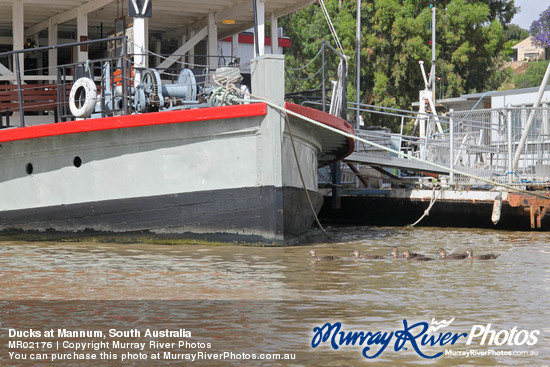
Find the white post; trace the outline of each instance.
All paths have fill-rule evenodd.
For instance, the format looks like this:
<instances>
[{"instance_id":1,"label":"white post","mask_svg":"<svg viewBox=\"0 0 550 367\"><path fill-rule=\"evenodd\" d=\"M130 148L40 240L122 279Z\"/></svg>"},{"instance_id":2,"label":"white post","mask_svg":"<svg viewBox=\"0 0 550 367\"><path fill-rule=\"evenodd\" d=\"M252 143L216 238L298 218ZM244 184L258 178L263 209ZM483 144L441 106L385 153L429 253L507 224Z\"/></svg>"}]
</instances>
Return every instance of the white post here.
<instances>
[{"instance_id":1,"label":"white post","mask_svg":"<svg viewBox=\"0 0 550 367\"><path fill-rule=\"evenodd\" d=\"M188 54L188 64L190 68L193 68L194 67L195 59L195 47L193 46L194 47L190 48L187 54ZM193 38L194 37L196 33L194 29L193 29L189 31L189 39Z\"/></svg>"},{"instance_id":2,"label":"white post","mask_svg":"<svg viewBox=\"0 0 550 367\"><path fill-rule=\"evenodd\" d=\"M178 44L179 45L178 48L184 45L187 41L187 34L183 34L180 38ZM181 68L184 68L185 66L186 58L186 54L188 53L184 53L181 57Z\"/></svg>"},{"instance_id":3,"label":"white post","mask_svg":"<svg viewBox=\"0 0 550 367\"><path fill-rule=\"evenodd\" d=\"M218 66L218 58L214 56L218 56L217 43L217 26L215 22L215 13L211 11L208 16L208 41L207 45L208 63L209 68L211 74L215 71Z\"/></svg>"},{"instance_id":4,"label":"white post","mask_svg":"<svg viewBox=\"0 0 550 367\"><path fill-rule=\"evenodd\" d=\"M12 4L12 18L13 40L13 50L20 50L24 49L24 6L22 1L17 1ZM24 58L23 54L19 54L19 60L20 72L23 77L24 74Z\"/></svg>"},{"instance_id":5,"label":"white post","mask_svg":"<svg viewBox=\"0 0 550 367\"><path fill-rule=\"evenodd\" d=\"M77 42L85 41L88 40L88 14L79 14L77 17ZM82 62L88 60L88 45L87 45L77 47L77 61Z\"/></svg>"},{"instance_id":6,"label":"white post","mask_svg":"<svg viewBox=\"0 0 550 367\"><path fill-rule=\"evenodd\" d=\"M258 33L257 38L258 42L259 56L264 55L265 53L265 2L262 0L257 0L257 13ZM256 44L255 47L256 50Z\"/></svg>"},{"instance_id":7,"label":"white post","mask_svg":"<svg viewBox=\"0 0 550 367\"><path fill-rule=\"evenodd\" d=\"M512 105L508 103L508 112L506 115L508 134L507 133L508 143L508 183L513 183L511 182L514 180L514 176L513 178L512 173L514 170L514 160L512 152L513 148L512 141Z\"/></svg>"},{"instance_id":8,"label":"white post","mask_svg":"<svg viewBox=\"0 0 550 367\"><path fill-rule=\"evenodd\" d=\"M134 83L136 86L141 83L143 70L146 68L145 57L146 50L145 29L145 18L141 17L135 17L134 20L133 30L134 52L134 73L135 71Z\"/></svg>"},{"instance_id":9,"label":"white post","mask_svg":"<svg viewBox=\"0 0 550 367\"><path fill-rule=\"evenodd\" d=\"M231 54L233 58L237 57L238 53L238 48L239 40L238 42L239 36L239 34L236 34L232 35L232 52Z\"/></svg>"},{"instance_id":10,"label":"white post","mask_svg":"<svg viewBox=\"0 0 550 367\"><path fill-rule=\"evenodd\" d=\"M542 117L543 135L545 135L544 139L549 139L550 137L550 124L548 110L548 105L547 103L543 103Z\"/></svg>"},{"instance_id":11,"label":"white post","mask_svg":"<svg viewBox=\"0 0 550 367\"><path fill-rule=\"evenodd\" d=\"M432 60L431 73L430 77L432 81L432 98L435 107L436 97L436 9L435 4L432 8ZM435 108L433 111L435 115Z\"/></svg>"},{"instance_id":12,"label":"white post","mask_svg":"<svg viewBox=\"0 0 550 367\"><path fill-rule=\"evenodd\" d=\"M156 39L154 43L155 47L155 54L154 58L155 62L155 66L160 64L161 63L161 59L160 55L162 51L162 40L160 39Z\"/></svg>"},{"instance_id":13,"label":"white post","mask_svg":"<svg viewBox=\"0 0 550 367\"><path fill-rule=\"evenodd\" d=\"M56 69L58 62L58 49L49 49L48 52L48 73L51 77L57 75L57 69ZM58 24L54 23L52 18L50 18L48 28L48 45L54 45L58 44Z\"/></svg>"},{"instance_id":14,"label":"white post","mask_svg":"<svg viewBox=\"0 0 550 367\"><path fill-rule=\"evenodd\" d=\"M275 17L275 13L271 13L271 21L270 19L271 27L271 53L274 54L279 54L278 47L279 47L278 42L278 21L276 15Z\"/></svg>"},{"instance_id":15,"label":"white post","mask_svg":"<svg viewBox=\"0 0 550 367\"><path fill-rule=\"evenodd\" d=\"M360 87L361 57L360 55L361 51L361 0L357 0L356 23L356 123L355 127L358 131L360 128L360 110L359 106L360 102Z\"/></svg>"},{"instance_id":16,"label":"white post","mask_svg":"<svg viewBox=\"0 0 550 367\"><path fill-rule=\"evenodd\" d=\"M454 171L453 173L454 167L454 121L452 117L454 110L455 109L450 109L449 127L450 137L450 142L449 159L450 157L449 165L451 169L449 179L449 183L454 186Z\"/></svg>"},{"instance_id":17,"label":"white post","mask_svg":"<svg viewBox=\"0 0 550 367\"><path fill-rule=\"evenodd\" d=\"M550 64L548 64L543 80L540 86L539 91L528 119L523 132L514 157L514 170L517 170L519 159L523 149L529 133L530 128L535 116L535 109L539 106L550 77Z\"/></svg>"},{"instance_id":18,"label":"white post","mask_svg":"<svg viewBox=\"0 0 550 367\"><path fill-rule=\"evenodd\" d=\"M144 64L147 69L149 67L149 63L148 50L150 50L149 35L149 19L151 18L144 18Z\"/></svg>"}]
</instances>

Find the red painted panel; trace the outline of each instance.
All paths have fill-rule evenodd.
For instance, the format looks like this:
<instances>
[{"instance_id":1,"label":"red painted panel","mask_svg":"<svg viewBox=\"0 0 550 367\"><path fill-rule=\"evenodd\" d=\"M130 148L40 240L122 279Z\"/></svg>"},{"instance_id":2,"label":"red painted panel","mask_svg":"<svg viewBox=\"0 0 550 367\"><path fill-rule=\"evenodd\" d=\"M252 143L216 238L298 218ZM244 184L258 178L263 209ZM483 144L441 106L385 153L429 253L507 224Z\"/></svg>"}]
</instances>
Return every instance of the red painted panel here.
<instances>
[{"instance_id":1,"label":"red painted panel","mask_svg":"<svg viewBox=\"0 0 550 367\"><path fill-rule=\"evenodd\" d=\"M252 34L240 34L239 33L238 38L239 43L252 44L254 44L254 35ZM281 47L285 48L289 48L291 45L291 40L288 38L278 38L278 45ZM265 45L271 45L271 37L265 37ZM227 37L223 39L222 40L222 41L231 42L231 37Z\"/></svg>"},{"instance_id":2,"label":"red painted panel","mask_svg":"<svg viewBox=\"0 0 550 367\"><path fill-rule=\"evenodd\" d=\"M287 102L285 105L285 108L293 112L297 113L314 120L349 134L355 135L354 129L347 121L343 119L325 112L315 109ZM355 140L351 138L347 138L348 142L348 149L345 155L338 159L342 159L344 158L353 152L355 145Z\"/></svg>"},{"instance_id":3,"label":"red painted panel","mask_svg":"<svg viewBox=\"0 0 550 367\"><path fill-rule=\"evenodd\" d=\"M0 142L5 142L61 135L82 133L107 130L137 127L200 121L208 122L209 120L230 119L265 115L267 112L267 107L265 103L255 103L253 104L217 107L139 114L75 121L63 122L9 129L0 130Z\"/></svg>"}]
</instances>

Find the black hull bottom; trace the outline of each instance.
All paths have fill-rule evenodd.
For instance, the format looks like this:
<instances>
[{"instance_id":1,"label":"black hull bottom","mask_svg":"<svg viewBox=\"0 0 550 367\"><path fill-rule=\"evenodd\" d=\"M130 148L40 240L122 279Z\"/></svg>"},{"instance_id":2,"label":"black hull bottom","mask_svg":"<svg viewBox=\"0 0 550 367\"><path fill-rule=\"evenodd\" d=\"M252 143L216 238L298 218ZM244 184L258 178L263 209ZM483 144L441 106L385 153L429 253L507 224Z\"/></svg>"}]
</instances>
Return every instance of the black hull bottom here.
<instances>
[{"instance_id":1,"label":"black hull bottom","mask_svg":"<svg viewBox=\"0 0 550 367\"><path fill-rule=\"evenodd\" d=\"M103 201L97 202L8 211L0 213L0 229L5 233L27 233L46 232L53 237L57 233L82 233L86 234L127 233L145 232L161 236L169 236L196 237L210 241L237 241L282 244L309 231L314 219L312 212L303 190L295 188L255 187L187 193ZM318 193L310 192L315 207L318 212L322 204L322 198Z\"/></svg>"}]
</instances>

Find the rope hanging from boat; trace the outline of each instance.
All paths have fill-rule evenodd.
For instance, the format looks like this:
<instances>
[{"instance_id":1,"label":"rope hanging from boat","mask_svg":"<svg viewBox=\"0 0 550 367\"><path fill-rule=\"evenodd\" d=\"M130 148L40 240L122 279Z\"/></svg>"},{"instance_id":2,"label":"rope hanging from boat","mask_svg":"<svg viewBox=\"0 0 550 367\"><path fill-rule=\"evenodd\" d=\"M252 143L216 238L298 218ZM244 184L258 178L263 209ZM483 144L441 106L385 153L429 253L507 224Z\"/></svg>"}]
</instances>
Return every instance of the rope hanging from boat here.
<instances>
[{"instance_id":1,"label":"rope hanging from boat","mask_svg":"<svg viewBox=\"0 0 550 367\"><path fill-rule=\"evenodd\" d=\"M415 226L423 219L427 216L429 216L429 213L431 209L435 203L438 198L436 195L435 191L439 185L437 185L439 184L435 185L432 191L432 197L430 201L430 203L428 207L424 212L422 216L415 222L414 223L407 226L407 228L411 228ZM443 190L442 187L439 193L439 198L442 194Z\"/></svg>"},{"instance_id":2,"label":"rope hanging from boat","mask_svg":"<svg viewBox=\"0 0 550 367\"><path fill-rule=\"evenodd\" d=\"M251 102L246 97L260 100L261 98L241 89L238 89L235 84L242 79L240 73L228 70L228 71L220 73L217 77L215 74L213 80L219 86L214 90L213 95L220 99L222 104L246 103ZM311 209L316 222L318 226L326 237L330 239L330 237L320 222L308 191L302 171L295 145L294 139L288 115L285 111L282 111L285 117L285 121L287 126L293 152L301 182L309 205ZM238 95L245 95L245 99L241 99Z\"/></svg>"},{"instance_id":3,"label":"rope hanging from boat","mask_svg":"<svg viewBox=\"0 0 550 367\"><path fill-rule=\"evenodd\" d=\"M299 174L304 190L307 200L314 216L316 222L318 226L326 237L330 239L331 238L325 230L320 222L314 207L305 182L298 157L292 132L290 121L287 113L284 113L286 123L288 130L291 143Z\"/></svg>"}]
</instances>

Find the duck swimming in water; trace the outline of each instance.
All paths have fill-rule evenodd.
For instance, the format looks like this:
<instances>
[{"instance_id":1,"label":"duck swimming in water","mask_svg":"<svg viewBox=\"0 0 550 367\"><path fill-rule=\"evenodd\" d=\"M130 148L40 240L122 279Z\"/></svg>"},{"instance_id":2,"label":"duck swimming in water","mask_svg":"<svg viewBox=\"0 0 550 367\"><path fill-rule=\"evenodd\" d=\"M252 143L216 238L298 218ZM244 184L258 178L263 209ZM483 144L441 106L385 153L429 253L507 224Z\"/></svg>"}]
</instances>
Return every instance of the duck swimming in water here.
<instances>
[{"instance_id":1,"label":"duck swimming in water","mask_svg":"<svg viewBox=\"0 0 550 367\"><path fill-rule=\"evenodd\" d=\"M466 250L467 258L470 259L483 260L496 259L499 255L492 254L488 254L478 255L474 256L471 248L469 248Z\"/></svg>"},{"instance_id":2,"label":"duck swimming in water","mask_svg":"<svg viewBox=\"0 0 550 367\"><path fill-rule=\"evenodd\" d=\"M382 256L369 254L363 255L361 257L359 250L355 249L350 255L353 255L355 259L383 259L384 257Z\"/></svg>"},{"instance_id":3,"label":"duck swimming in water","mask_svg":"<svg viewBox=\"0 0 550 367\"><path fill-rule=\"evenodd\" d=\"M440 259L445 260L459 260L467 258L467 255L465 254L446 254L446 252L443 248L439 248L437 251L437 255L438 254Z\"/></svg>"},{"instance_id":4,"label":"duck swimming in water","mask_svg":"<svg viewBox=\"0 0 550 367\"><path fill-rule=\"evenodd\" d=\"M404 258L404 255L400 255L397 247L393 247L390 252L391 255L395 258Z\"/></svg>"},{"instance_id":5,"label":"duck swimming in water","mask_svg":"<svg viewBox=\"0 0 550 367\"><path fill-rule=\"evenodd\" d=\"M426 261L430 261L434 259L427 257L423 255L411 253L410 251L404 249L403 254L407 260Z\"/></svg>"},{"instance_id":6,"label":"duck swimming in water","mask_svg":"<svg viewBox=\"0 0 550 367\"><path fill-rule=\"evenodd\" d=\"M396 258L405 258L404 252L402 255L399 255L399 252L397 247L393 247L390 252L393 257ZM405 250L408 251L410 258L421 257L425 257L425 255L415 253L409 252L411 251Z\"/></svg>"},{"instance_id":7,"label":"duck swimming in water","mask_svg":"<svg viewBox=\"0 0 550 367\"><path fill-rule=\"evenodd\" d=\"M325 256L316 256L316 251L315 249L311 249L310 251L305 254L307 255L311 255L313 261L319 261L332 260L339 259L339 257L337 256L333 256L329 255Z\"/></svg>"}]
</instances>

